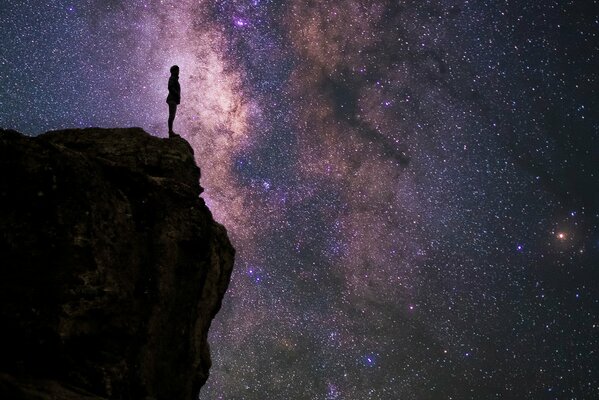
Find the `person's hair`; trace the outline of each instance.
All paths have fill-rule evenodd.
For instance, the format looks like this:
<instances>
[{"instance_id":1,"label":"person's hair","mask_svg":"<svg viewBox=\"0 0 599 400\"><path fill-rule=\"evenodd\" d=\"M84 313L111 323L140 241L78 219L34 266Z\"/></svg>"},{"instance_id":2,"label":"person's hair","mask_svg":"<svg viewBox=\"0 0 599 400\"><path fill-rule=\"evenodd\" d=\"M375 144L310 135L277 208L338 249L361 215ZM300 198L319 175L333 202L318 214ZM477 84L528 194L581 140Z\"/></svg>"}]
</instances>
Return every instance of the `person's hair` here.
<instances>
[{"instance_id":1,"label":"person's hair","mask_svg":"<svg viewBox=\"0 0 599 400\"><path fill-rule=\"evenodd\" d=\"M170 69L170 73L172 74L176 72L179 72L179 67L177 65L173 65Z\"/></svg>"}]
</instances>

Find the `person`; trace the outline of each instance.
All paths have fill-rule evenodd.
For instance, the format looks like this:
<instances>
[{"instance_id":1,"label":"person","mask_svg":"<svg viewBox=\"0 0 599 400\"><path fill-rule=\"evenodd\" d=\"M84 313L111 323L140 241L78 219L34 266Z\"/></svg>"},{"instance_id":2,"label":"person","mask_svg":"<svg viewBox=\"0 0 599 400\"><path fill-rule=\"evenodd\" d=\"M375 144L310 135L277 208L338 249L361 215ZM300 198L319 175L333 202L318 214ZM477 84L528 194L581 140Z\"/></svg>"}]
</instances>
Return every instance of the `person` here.
<instances>
[{"instance_id":1,"label":"person","mask_svg":"<svg viewBox=\"0 0 599 400\"><path fill-rule=\"evenodd\" d=\"M177 136L173 130L173 121L174 121L177 109L177 105L180 104L180 85L178 80L179 76L179 68L177 65L173 65L170 69L171 75L168 82L168 90L169 92L166 101L169 106L169 116L168 120L169 138Z\"/></svg>"}]
</instances>

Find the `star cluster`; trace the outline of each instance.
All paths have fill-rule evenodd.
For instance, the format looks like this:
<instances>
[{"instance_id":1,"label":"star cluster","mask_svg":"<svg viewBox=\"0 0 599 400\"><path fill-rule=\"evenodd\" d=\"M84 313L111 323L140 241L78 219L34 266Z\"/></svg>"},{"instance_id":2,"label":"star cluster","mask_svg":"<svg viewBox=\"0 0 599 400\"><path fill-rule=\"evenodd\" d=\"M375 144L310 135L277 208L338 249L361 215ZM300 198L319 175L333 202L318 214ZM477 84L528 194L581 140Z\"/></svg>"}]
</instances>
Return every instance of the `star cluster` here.
<instances>
[{"instance_id":1,"label":"star cluster","mask_svg":"<svg viewBox=\"0 0 599 400\"><path fill-rule=\"evenodd\" d=\"M216 219L226 226L238 253L234 275L222 309L211 327L213 366L201 399L550 399L599 397L599 272L599 134L598 101L599 8L596 0L558 2L488 1L300 0L24 1L6 0L0 4L0 126L35 134L51 129L90 126L140 126L157 136L166 137L166 85L170 65L180 65L182 98L174 128L193 145L206 191L204 196Z\"/></svg>"}]
</instances>

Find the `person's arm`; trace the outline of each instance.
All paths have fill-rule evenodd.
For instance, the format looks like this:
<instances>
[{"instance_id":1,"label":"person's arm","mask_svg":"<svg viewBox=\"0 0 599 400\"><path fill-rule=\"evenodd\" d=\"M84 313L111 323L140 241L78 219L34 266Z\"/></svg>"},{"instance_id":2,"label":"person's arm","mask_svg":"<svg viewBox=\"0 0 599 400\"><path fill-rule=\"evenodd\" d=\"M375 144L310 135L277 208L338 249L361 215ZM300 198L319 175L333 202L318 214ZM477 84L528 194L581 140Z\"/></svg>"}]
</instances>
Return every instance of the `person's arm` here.
<instances>
[{"instance_id":1,"label":"person's arm","mask_svg":"<svg viewBox=\"0 0 599 400\"><path fill-rule=\"evenodd\" d=\"M180 85L177 79L175 82L174 88L175 86L175 92L177 97L180 98L180 91L181 93Z\"/></svg>"},{"instance_id":2,"label":"person's arm","mask_svg":"<svg viewBox=\"0 0 599 400\"><path fill-rule=\"evenodd\" d=\"M177 94L177 90L176 86L177 82L171 77L168 82L168 89L169 93L173 94L173 95Z\"/></svg>"}]
</instances>

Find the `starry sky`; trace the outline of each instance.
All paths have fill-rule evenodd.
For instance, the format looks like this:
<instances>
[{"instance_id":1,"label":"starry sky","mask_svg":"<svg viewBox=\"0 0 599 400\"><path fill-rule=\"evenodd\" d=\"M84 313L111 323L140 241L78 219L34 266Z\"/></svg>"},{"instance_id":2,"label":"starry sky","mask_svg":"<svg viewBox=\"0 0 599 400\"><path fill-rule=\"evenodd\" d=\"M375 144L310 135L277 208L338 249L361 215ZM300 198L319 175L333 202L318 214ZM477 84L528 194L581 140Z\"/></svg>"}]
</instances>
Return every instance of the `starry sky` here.
<instances>
[{"instance_id":1,"label":"starry sky","mask_svg":"<svg viewBox=\"0 0 599 400\"><path fill-rule=\"evenodd\" d=\"M156 136L167 137L167 83L171 64L180 65L182 96L174 129L192 144L202 173L203 196L219 222L226 226L237 250L236 268L222 308L210 329L213 369L200 399L599 399L599 4L598 0L547 1L281 0L56 0L0 1L0 126L35 135L55 128L139 126Z\"/></svg>"}]
</instances>

